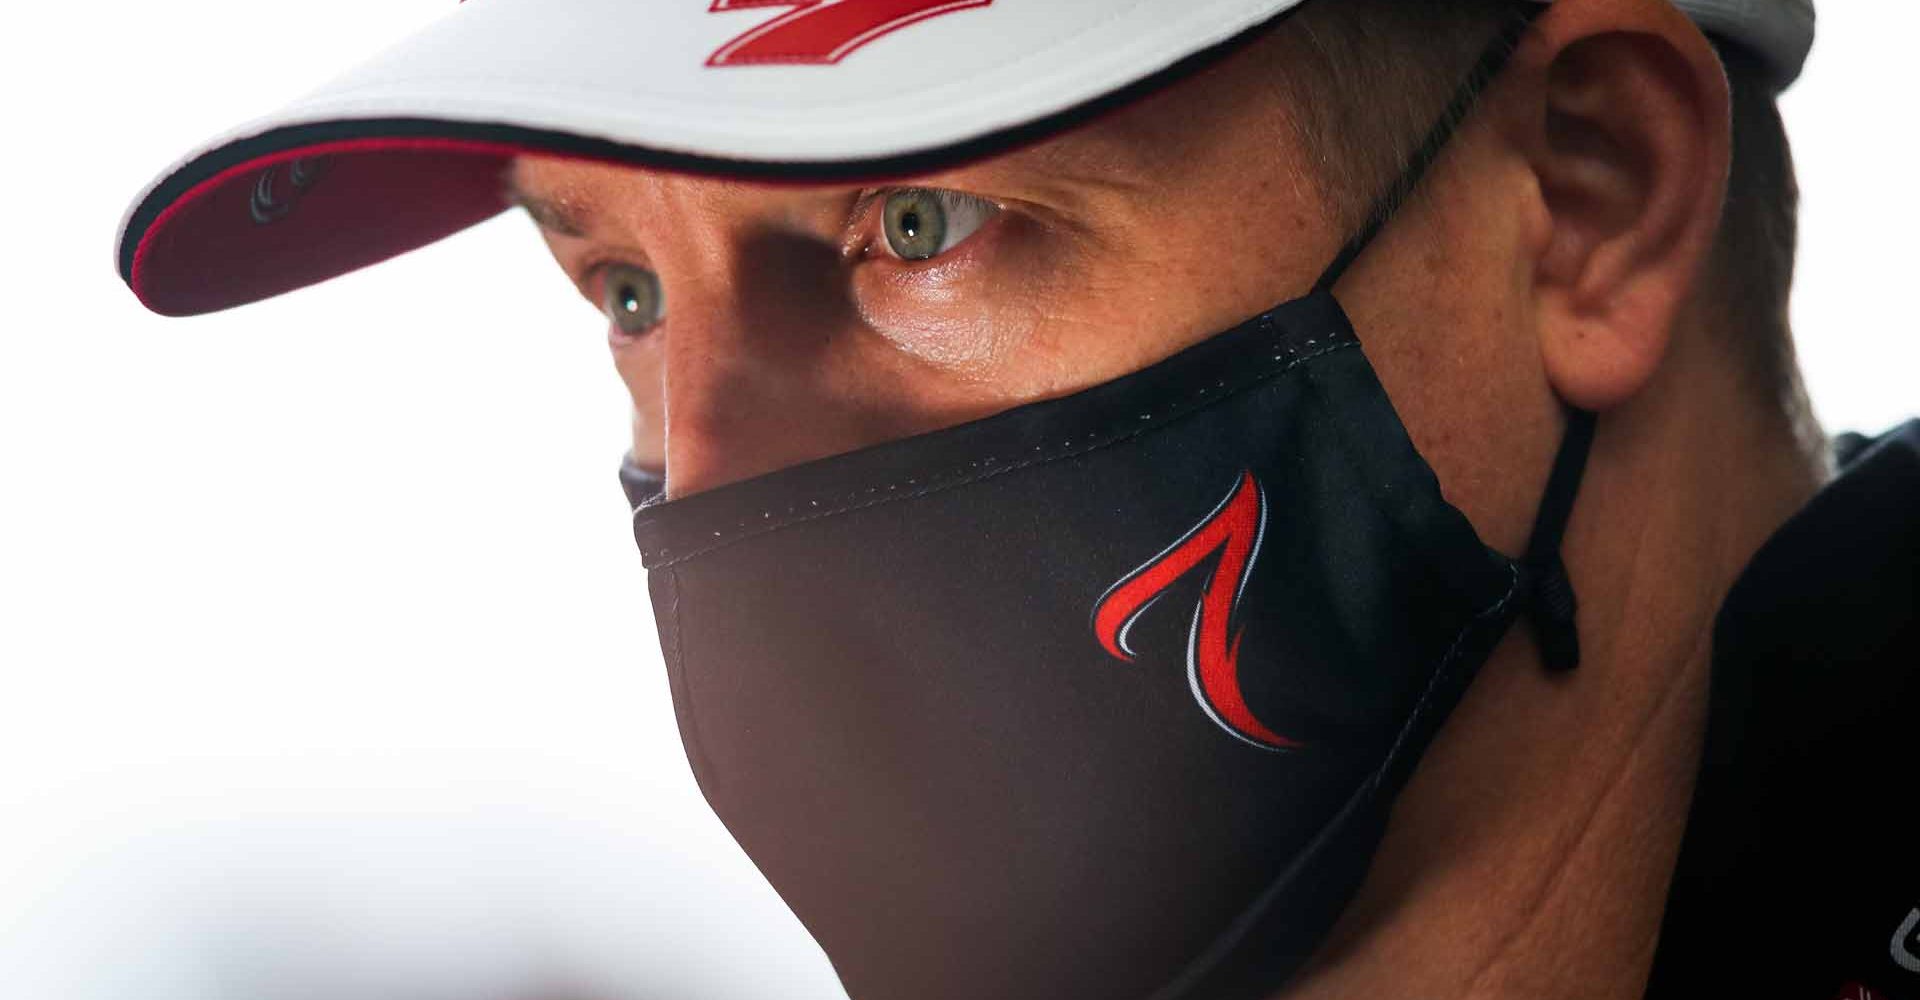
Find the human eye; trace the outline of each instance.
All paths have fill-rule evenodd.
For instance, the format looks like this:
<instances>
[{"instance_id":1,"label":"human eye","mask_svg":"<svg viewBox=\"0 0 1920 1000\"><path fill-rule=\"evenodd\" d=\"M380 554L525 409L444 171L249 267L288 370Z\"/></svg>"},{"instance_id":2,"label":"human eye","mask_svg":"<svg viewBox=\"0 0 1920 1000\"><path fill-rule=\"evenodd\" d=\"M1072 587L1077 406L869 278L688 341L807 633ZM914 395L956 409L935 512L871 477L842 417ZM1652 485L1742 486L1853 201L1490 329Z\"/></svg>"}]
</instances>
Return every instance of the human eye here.
<instances>
[{"instance_id":1,"label":"human eye","mask_svg":"<svg viewBox=\"0 0 1920 1000\"><path fill-rule=\"evenodd\" d=\"M880 192L876 195L884 246L892 256L907 262L927 261L946 253L965 242L1001 211L999 205L978 196L950 190L927 188L900 188Z\"/></svg>"},{"instance_id":2,"label":"human eye","mask_svg":"<svg viewBox=\"0 0 1920 1000\"><path fill-rule=\"evenodd\" d=\"M595 266L591 271L588 285L590 298L608 318L617 332L630 338L643 335L663 321L665 308L663 289L656 273L649 269L625 262L608 262Z\"/></svg>"}]
</instances>

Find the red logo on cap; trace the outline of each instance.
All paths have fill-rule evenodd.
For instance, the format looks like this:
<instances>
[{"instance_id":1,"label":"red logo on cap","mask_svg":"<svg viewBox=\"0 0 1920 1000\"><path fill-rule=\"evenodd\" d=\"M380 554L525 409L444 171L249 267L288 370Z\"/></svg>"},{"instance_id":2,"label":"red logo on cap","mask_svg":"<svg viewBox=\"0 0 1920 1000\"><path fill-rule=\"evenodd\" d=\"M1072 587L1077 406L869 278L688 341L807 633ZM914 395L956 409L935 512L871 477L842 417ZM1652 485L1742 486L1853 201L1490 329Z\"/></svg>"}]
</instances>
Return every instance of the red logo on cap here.
<instances>
[{"instance_id":1,"label":"red logo on cap","mask_svg":"<svg viewBox=\"0 0 1920 1000\"><path fill-rule=\"evenodd\" d=\"M790 7L794 9L728 42L707 59L708 66L784 64L832 64L871 41L900 28L947 13L990 5L993 0L713 0L710 12L767 7Z\"/></svg>"}]
</instances>

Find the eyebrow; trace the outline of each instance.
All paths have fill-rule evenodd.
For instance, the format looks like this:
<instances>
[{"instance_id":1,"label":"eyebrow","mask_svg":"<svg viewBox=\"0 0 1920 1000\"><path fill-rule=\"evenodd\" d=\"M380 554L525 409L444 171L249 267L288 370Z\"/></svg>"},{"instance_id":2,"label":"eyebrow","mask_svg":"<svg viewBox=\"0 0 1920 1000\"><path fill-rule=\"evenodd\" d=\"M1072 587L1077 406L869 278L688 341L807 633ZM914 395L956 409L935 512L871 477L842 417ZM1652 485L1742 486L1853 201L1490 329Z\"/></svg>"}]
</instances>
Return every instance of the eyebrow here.
<instances>
[{"instance_id":1,"label":"eyebrow","mask_svg":"<svg viewBox=\"0 0 1920 1000\"><path fill-rule=\"evenodd\" d=\"M525 210L537 225L550 232L567 237L584 238L588 235L586 222L581 212L574 206L563 200L549 199L526 190L520 183L515 170L511 165L501 173L502 195L508 204Z\"/></svg>"}]
</instances>

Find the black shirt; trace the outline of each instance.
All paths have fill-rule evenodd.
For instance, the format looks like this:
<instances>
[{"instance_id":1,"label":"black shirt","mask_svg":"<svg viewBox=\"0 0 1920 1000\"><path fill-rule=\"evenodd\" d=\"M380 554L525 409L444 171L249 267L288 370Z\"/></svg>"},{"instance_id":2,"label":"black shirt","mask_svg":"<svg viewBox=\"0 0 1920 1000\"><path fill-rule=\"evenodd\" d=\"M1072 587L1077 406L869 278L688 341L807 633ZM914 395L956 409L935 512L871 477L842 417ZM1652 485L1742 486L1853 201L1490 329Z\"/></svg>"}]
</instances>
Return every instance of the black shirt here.
<instances>
[{"instance_id":1,"label":"black shirt","mask_svg":"<svg viewBox=\"0 0 1920 1000\"><path fill-rule=\"evenodd\" d=\"M1842 473L1762 547L1730 592L1716 622L1709 719L1703 761L1647 995L1654 1000L1763 997L1798 1000L1920 1000L1920 420L1874 440L1848 434L1836 444Z\"/></svg>"}]
</instances>

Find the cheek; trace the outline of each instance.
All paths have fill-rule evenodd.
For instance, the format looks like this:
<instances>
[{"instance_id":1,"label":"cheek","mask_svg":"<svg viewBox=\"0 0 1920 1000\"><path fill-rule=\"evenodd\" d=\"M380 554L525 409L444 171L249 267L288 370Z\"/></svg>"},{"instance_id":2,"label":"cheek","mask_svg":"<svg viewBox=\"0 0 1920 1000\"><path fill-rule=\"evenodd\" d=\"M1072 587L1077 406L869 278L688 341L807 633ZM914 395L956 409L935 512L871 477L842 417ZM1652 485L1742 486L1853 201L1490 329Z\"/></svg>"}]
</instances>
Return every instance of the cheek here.
<instances>
[{"instance_id":1,"label":"cheek","mask_svg":"<svg viewBox=\"0 0 1920 1000\"><path fill-rule=\"evenodd\" d=\"M662 368L662 337L648 336L613 346L612 354L616 369L632 399L634 414L634 459L643 466L661 468L665 459L665 419Z\"/></svg>"},{"instance_id":2,"label":"cheek","mask_svg":"<svg viewBox=\"0 0 1920 1000\"><path fill-rule=\"evenodd\" d=\"M1343 284L1341 299L1366 345L1366 353L1423 459L1432 467L1448 500L1462 510L1489 545L1512 554L1523 550L1558 439L1561 418L1546 379L1535 335L1530 274L1515 263L1530 223L1503 192L1526 190L1523 184L1453 182L1445 189L1460 196L1415 204L1388 228Z\"/></svg>"}]
</instances>

